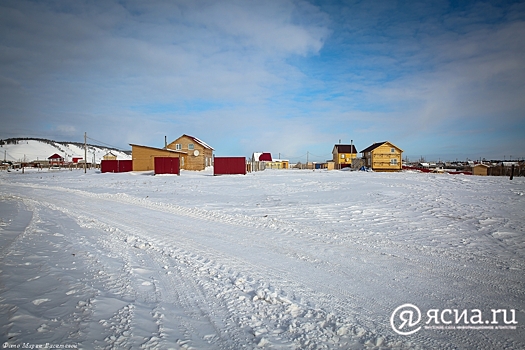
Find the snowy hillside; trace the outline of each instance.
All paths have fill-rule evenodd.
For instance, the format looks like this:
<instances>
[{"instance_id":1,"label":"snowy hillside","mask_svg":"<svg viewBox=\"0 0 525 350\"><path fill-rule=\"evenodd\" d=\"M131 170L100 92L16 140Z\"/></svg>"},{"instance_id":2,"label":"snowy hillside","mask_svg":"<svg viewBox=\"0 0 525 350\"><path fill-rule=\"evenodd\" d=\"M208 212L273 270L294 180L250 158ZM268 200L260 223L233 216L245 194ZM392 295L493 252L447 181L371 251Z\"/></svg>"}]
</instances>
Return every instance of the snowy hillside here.
<instances>
[{"instance_id":1,"label":"snowy hillside","mask_svg":"<svg viewBox=\"0 0 525 350\"><path fill-rule=\"evenodd\" d=\"M71 161L75 157L84 158L85 151L83 145L79 144L63 142L59 142L48 140L26 139L20 139L15 143L5 143L0 146L0 159L15 162L28 162L40 160L47 160L47 158L56 153L63 157L67 161ZM119 159L123 160L127 159L131 159L131 156L121 151L100 146L88 145L87 160L92 163L95 158L95 163L99 163L103 156L110 151Z\"/></svg>"},{"instance_id":2,"label":"snowy hillside","mask_svg":"<svg viewBox=\"0 0 525 350\"><path fill-rule=\"evenodd\" d=\"M154 176L149 173L110 173L31 169L26 172L0 172L0 332L0 341L6 349L46 343L92 349L525 349L525 219L525 178L486 177L411 173L376 173L337 171L271 170L243 175L214 177L209 171L197 172L182 171L181 176ZM396 311L407 303L421 310L421 319L409 317L411 310Z\"/></svg>"}]
</instances>

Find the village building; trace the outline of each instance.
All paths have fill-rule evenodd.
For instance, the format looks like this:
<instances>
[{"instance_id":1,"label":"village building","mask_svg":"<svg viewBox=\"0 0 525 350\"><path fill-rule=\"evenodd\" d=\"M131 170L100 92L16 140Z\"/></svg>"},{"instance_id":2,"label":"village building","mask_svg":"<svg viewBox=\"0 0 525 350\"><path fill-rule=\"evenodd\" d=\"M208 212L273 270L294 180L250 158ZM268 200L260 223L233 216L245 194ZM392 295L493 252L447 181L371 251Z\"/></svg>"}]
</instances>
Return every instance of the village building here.
<instances>
[{"instance_id":1,"label":"village building","mask_svg":"<svg viewBox=\"0 0 525 350\"><path fill-rule=\"evenodd\" d=\"M133 171L148 171L155 170L155 158L179 158L179 165L180 169L191 170L204 170L213 164L213 148L208 145L204 142L194 137L187 135L183 135L163 148L158 148L134 144L130 144L132 148Z\"/></svg>"},{"instance_id":2,"label":"village building","mask_svg":"<svg viewBox=\"0 0 525 350\"><path fill-rule=\"evenodd\" d=\"M335 169L341 169L347 167L351 167L353 159L357 158L357 153L356 147L352 144L348 145L340 144L335 144L332 152L334 165Z\"/></svg>"},{"instance_id":3,"label":"village building","mask_svg":"<svg viewBox=\"0 0 525 350\"><path fill-rule=\"evenodd\" d=\"M375 143L361 151L362 157L365 161L365 166L375 171L381 172L398 171L402 170L402 154L403 150L388 141Z\"/></svg>"},{"instance_id":4,"label":"village building","mask_svg":"<svg viewBox=\"0 0 525 350\"><path fill-rule=\"evenodd\" d=\"M288 160L280 159L274 159L270 162L266 162L266 169L288 169L289 167L289 162Z\"/></svg>"},{"instance_id":5,"label":"village building","mask_svg":"<svg viewBox=\"0 0 525 350\"><path fill-rule=\"evenodd\" d=\"M117 160L117 156L110 151L103 156L103 160Z\"/></svg>"},{"instance_id":6,"label":"village building","mask_svg":"<svg viewBox=\"0 0 525 350\"><path fill-rule=\"evenodd\" d=\"M133 171L150 171L155 170L155 157L176 158L180 158L179 161L182 166L185 162L185 158L188 156L185 152L162 148L158 148L134 144L130 144L132 148Z\"/></svg>"},{"instance_id":7,"label":"village building","mask_svg":"<svg viewBox=\"0 0 525 350\"><path fill-rule=\"evenodd\" d=\"M472 167L472 173L473 175L486 176L488 175L488 172L490 168L490 166L482 163L478 163L480 164L477 164Z\"/></svg>"},{"instance_id":8,"label":"village building","mask_svg":"<svg viewBox=\"0 0 525 350\"><path fill-rule=\"evenodd\" d=\"M252 166L252 171L261 171L266 169L267 165L273 162L272 158L271 153L265 152L256 152L252 154L252 160L251 158Z\"/></svg>"},{"instance_id":9,"label":"village building","mask_svg":"<svg viewBox=\"0 0 525 350\"><path fill-rule=\"evenodd\" d=\"M48 161L50 166L63 166L64 164L64 158L58 154L57 155L56 153L49 157L48 156Z\"/></svg>"},{"instance_id":10,"label":"village building","mask_svg":"<svg viewBox=\"0 0 525 350\"><path fill-rule=\"evenodd\" d=\"M173 150L185 154L184 160L180 164L181 169L199 171L204 170L208 167L213 165L213 148L201 140L195 137L184 134L166 146L166 149Z\"/></svg>"}]
</instances>

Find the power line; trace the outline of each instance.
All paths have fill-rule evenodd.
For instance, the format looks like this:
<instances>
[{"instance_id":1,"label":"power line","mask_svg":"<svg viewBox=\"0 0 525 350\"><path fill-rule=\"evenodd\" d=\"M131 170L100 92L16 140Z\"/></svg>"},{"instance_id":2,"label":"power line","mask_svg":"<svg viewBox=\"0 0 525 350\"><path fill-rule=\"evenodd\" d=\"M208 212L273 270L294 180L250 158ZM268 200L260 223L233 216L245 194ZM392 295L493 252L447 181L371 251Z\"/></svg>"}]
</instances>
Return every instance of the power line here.
<instances>
[{"instance_id":1,"label":"power line","mask_svg":"<svg viewBox=\"0 0 525 350\"><path fill-rule=\"evenodd\" d=\"M87 137L87 139L97 142L106 146L108 146L112 148L117 149L117 150L121 148L114 145L108 144L99 140L94 139L90 137Z\"/></svg>"}]
</instances>

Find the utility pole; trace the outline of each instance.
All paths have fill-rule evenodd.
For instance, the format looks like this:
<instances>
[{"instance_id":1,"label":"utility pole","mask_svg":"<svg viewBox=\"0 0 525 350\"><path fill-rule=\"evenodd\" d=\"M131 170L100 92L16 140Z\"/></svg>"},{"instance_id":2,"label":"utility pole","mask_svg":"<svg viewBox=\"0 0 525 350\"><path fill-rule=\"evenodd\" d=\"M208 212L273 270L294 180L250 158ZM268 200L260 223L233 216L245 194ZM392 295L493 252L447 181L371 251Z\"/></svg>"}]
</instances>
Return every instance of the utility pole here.
<instances>
[{"instance_id":1,"label":"utility pole","mask_svg":"<svg viewBox=\"0 0 525 350\"><path fill-rule=\"evenodd\" d=\"M84 144L85 155L84 158L84 171L86 174L87 170L87 134L85 131L84 140L85 141Z\"/></svg>"}]
</instances>

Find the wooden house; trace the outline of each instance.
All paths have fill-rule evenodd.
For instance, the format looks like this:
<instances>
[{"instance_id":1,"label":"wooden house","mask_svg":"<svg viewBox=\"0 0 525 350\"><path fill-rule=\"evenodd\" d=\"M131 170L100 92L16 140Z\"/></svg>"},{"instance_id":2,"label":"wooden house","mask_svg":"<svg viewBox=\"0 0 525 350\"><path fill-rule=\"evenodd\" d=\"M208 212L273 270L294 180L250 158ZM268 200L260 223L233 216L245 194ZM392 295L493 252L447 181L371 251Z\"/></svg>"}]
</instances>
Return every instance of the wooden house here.
<instances>
[{"instance_id":1,"label":"wooden house","mask_svg":"<svg viewBox=\"0 0 525 350\"><path fill-rule=\"evenodd\" d=\"M103 160L117 160L117 156L110 151L103 156Z\"/></svg>"},{"instance_id":2,"label":"wooden house","mask_svg":"<svg viewBox=\"0 0 525 350\"><path fill-rule=\"evenodd\" d=\"M375 143L361 151L366 167L370 168L374 171L384 172L393 171L400 171L402 168L402 154L403 150L388 141Z\"/></svg>"},{"instance_id":3,"label":"wooden house","mask_svg":"<svg viewBox=\"0 0 525 350\"><path fill-rule=\"evenodd\" d=\"M184 134L166 146L166 149L171 150L185 154L184 159L180 164L181 169L192 170L204 170L208 167L213 165L213 148L204 142L195 137Z\"/></svg>"},{"instance_id":4,"label":"wooden house","mask_svg":"<svg viewBox=\"0 0 525 350\"><path fill-rule=\"evenodd\" d=\"M187 155L185 152L168 149L156 148L142 145L130 144L132 148L133 171L151 171L155 169L155 157L168 157L180 158L179 162L182 166L185 162Z\"/></svg>"},{"instance_id":5,"label":"wooden house","mask_svg":"<svg viewBox=\"0 0 525 350\"><path fill-rule=\"evenodd\" d=\"M488 172L490 168L490 166L485 164L479 163L481 164L477 164L472 167L472 173L473 175L486 176L488 175Z\"/></svg>"},{"instance_id":6,"label":"wooden house","mask_svg":"<svg viewBox=\"0 0 525 350\"><path fill-rule=\"evenodd\" d=\"M357 150L353 144L348 145L340 144L335 144L332 151L334 166L335 169L340 169L351 166L353 159L357 158Z\"/></svg>"},{"instance_id":7,"label":"wooden house","mask_svg":"<svg viewBox=\"0 0 525 350\"><path fill-rule=\"evenodd\" d=\"M289 160L279 159L274 159L271 161L266 161L265 169L288 169L289 167Z\"/></svg>"}]
</instances>

